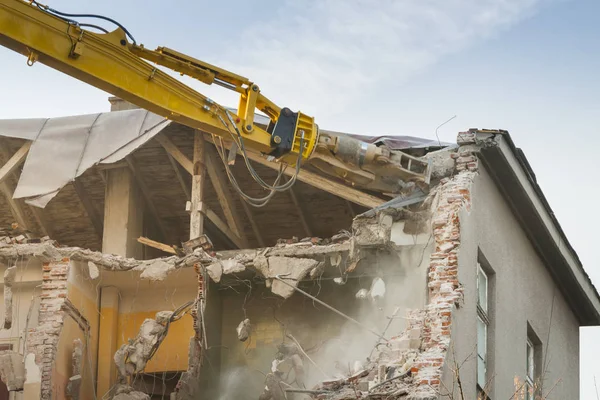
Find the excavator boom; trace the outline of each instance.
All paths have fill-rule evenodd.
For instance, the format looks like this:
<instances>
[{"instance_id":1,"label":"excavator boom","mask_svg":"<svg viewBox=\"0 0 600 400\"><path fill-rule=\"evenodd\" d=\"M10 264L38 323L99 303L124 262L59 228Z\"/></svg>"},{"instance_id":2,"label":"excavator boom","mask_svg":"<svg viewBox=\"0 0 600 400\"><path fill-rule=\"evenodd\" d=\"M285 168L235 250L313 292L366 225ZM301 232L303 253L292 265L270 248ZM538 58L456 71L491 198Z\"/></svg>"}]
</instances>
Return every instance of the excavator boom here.
<instances>
[{"instance_id":1,"label":"excavator boom","mask_svg":"<svg viewBox=\"0 0 600 400\"><path fill-rule=\"evenodd\" d=\"M173 121L217 136L233 143L244 150L273 156L285 164L298 166L308 160L314 160L315 167L357 186L384 192L397 193L404 182L413 180L429 182L429 169L427 163L420 159L362 142L350 137L319 131L312 117L277 105L262 94L259 87L249 79L165 47L150 50L137 43L126 29L120 25L113 32L99 33L84 29L88 25L71 20L72 15L61 13L36 1L12 0L0 0L0 44L26 56L28 66L40 62L71 76ZM237 113L230 111L166 73L160 66L197 79L206 84L216 84L238 93L240 97ZM257 109L270 118L268 126L255 125L254 118Z\"/></svg>"}]
</instances>

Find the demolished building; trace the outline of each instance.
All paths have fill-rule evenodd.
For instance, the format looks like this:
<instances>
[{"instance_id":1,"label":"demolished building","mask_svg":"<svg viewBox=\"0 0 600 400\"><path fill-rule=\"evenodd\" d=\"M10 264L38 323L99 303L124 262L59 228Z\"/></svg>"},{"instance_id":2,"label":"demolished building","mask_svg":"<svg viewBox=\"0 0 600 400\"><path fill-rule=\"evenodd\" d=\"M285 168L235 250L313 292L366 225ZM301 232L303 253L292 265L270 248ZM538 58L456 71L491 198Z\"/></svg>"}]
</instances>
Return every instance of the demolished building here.
<instances>
[{"instance_id":1,"label":"demolished building","mask_svg":"<svg viewBox=\"0 0 600 400\"><path fill-rule=\"evenodd\" d=\"M231 188L208 135L205 145L206 186L201 199L196 198L189 174L196 175L194 137L202 134L177 124L162 124L161 119L112 98L114 112L107 118L106 132L122 129L124 143L74 143L98 118L50 120L0 121L2 156L0 214L0 258L4 275L4 328L0 333L0 377L15 399L141 399L154 398L195 399L432 399L525 398L527 391L539 398L576 399L579 392L579 326L600 325L600 298L556 220L524 156L505 131L470 130L459 134L455 145L401 137L361 138L388 145L429 161L430 183L408 186L401 197L385 198L321 175L308 165L291 191L277 194L264 208L249 208ZM256 159L257 170L267 177L276 177L267 160ZM237 179L247 193L262 194L246 179ZM243 178L247 173L239 163L232 167ZM104 148L93 154L72 148ZM191 240L205 233L211 241Z\"/></svg>"}]
</instances>

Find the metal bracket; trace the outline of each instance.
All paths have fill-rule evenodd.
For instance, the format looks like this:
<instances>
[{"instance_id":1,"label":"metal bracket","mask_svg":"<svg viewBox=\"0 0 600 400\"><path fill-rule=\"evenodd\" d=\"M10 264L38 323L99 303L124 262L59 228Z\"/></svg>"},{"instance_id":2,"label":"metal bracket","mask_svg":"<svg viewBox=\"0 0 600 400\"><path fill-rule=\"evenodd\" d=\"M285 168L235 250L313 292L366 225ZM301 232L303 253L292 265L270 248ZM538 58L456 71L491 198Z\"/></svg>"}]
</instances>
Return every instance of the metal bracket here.
<instances>
[{"instance_id":1,"label":"metal bracket","mask_svg":"<svg viewBox=\"0 0 600 400\"><path fill-rule=\"evenodd\" d=\"M288 107L281 109L281 113L273 129L271 136L271 146L275 149L268 154L277 158L289 153L292 150L299 114L292 112Z\"/></svg>"}]
</instances>

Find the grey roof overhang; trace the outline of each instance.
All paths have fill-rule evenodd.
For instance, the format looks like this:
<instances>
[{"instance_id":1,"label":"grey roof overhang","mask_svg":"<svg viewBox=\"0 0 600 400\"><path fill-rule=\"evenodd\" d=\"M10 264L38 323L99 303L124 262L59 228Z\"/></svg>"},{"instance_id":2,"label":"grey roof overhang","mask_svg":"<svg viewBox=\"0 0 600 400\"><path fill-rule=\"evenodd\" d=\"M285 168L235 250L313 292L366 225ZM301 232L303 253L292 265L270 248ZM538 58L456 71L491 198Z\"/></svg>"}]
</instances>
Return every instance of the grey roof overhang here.
<instances>
[{"instance_id":1,"label":"grey roof overhang","mask_svg":"<svg viewBox=\"0 0 600 400\"><path fill-rule=\"evenodd\" d=\"M522 151L516 147L507 132L494 134L481 132L477 134L478 141L485 143L480 152L480 158L510 206L537 252L549 271L582 327L600 325L600 297L558 222L536 180L533 172Z\"/></svg>"}]
</instances>

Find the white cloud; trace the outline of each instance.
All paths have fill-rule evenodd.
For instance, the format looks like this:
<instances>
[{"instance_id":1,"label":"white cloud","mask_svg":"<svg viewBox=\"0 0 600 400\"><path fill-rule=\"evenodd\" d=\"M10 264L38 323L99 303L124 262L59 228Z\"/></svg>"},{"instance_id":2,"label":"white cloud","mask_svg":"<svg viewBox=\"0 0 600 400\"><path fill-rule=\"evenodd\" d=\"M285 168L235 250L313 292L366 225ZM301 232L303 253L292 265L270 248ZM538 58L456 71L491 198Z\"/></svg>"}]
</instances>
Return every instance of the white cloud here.
<instances>
[{"instance_id":1,"label":"white cloud","mask_svg":"<svg viewBox=\"0 0 600 400\"><path fill-rule=\"evenodd\" d=\"M349 103L354 102L371 87L386 85L397 85L418 71L434 63L444 55L458 51L492 35L532 14L537 8L539 0L312 0L308 1L282 1L276 13L267 20L255 19L232 46L232 50L221 55L221 62L233 70L241 73L258 83L265 94L281 105L289 105L314 114L326 111L329 115L340 113Z\"/></svg>"}]
</instances>

